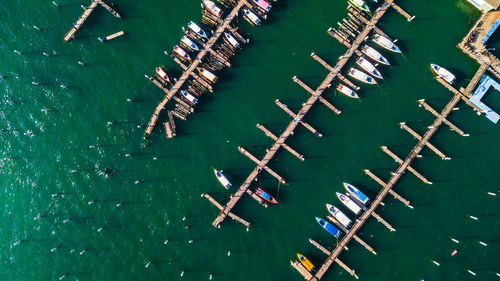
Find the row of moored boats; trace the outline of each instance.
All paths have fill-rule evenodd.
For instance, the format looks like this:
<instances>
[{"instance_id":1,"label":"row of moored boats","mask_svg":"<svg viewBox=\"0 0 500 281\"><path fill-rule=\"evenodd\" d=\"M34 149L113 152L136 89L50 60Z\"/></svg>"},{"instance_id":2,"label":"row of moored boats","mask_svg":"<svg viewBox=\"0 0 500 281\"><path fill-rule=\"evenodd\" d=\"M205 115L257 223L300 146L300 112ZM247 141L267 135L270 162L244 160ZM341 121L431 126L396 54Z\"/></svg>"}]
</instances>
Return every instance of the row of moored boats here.
<instances>
[{"instance_id":1,"label":"row of moored boats","mask_svg":"<svg viewBox=\"0 0 500 281\"><path fill-rule=\"evenodd\" d=\"M212 92L213 90L212 86L217 82L218 78L217 73L222 70L225 66L230 66L229 60L241 46L249 41L241 35L237 27L229 26L221 35L221 39L212 46L212 51L208 52L203 60L193 72L193 74L180 90L178 95L174 97L177 103L171 113L180 119L185 120L188 114L194 112L194 107L197 103L201 95L207 91ZM202 0L202 19L200 23L189 21L186 28L182 28L185 34L180 40L179 44L175 45L170 53L165 51L165 54L173 58L184 70L188 69L190 65L196 58L198 53L202 51L213 32L220 24L224 19L225 8L228 10L236 5L236 0L217 0L221 6L210 0ZM271 4L265 0L249 0L250 6L242 8L242 15L251 25L260 25L262 20L267 19L267 13L271 8ZM172 78L163 66L155 68L155 77L146 77L159 81L165 88L174 84L177 80Z\"/></svg>"},{"instance_id":2,"label":"row of moored boats","mask_svg":"<svg viewBox=\"0 0 500 281\"><path fill-rule=\"evenodd\" d=\"M337 239L338 239L343 232L348 232L350 227L352 226L353 220L337 207L330 204L326 204L326 208L331 216L326 219L318 217L315 218L318 224L331 235ZM336 192L336 196L345 207L356 216L360 215L362 211L366 209L369 202L369 198L353 185L345 182L343 184L346 191L345 193ZM304 255L296 253L298 260L308 271L312 271L315 269L313 264Z\"/></svg>"}]
</instances>

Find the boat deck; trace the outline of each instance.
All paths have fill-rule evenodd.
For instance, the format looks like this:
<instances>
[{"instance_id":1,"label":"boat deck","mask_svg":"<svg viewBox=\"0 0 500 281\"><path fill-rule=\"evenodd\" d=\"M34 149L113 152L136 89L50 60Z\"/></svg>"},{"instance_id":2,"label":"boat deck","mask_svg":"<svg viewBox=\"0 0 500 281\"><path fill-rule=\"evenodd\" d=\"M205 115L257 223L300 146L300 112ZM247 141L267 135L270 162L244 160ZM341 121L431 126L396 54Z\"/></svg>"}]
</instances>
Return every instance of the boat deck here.
<instances>
[{"instance_id":1,"label":"boat deck","mask_svg":"<svg viewBox=\"0 0 500 281\"><path fill-rule=\"evenodd\" d=\"M485 75L481 77L480 83L474 93L470 99L470 101L481 109L489 120L496 124L500 119L500 115L494 111L481 101L483 97L492 86L496 91L500 91L500 84L488 75Z\"/></svg>"}]
</instances>

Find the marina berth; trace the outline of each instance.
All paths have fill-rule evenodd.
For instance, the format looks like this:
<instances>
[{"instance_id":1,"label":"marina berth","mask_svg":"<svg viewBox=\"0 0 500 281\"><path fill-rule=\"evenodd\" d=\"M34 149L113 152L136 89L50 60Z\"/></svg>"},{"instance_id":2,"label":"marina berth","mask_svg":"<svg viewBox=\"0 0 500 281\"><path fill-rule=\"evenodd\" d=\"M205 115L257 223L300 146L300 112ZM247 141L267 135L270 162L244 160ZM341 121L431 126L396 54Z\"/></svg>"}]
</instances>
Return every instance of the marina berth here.
<instances>
[{"instance_id":1,"label":"marina berth","mask_svg":"<svg viewBox=\"0 0 500 281\"><path fill-rule=\"evenodd\" d=\"M375 61L386 65L390 65L390 64L386 58L384 57L377 51L373 48L367 45L366 45L361 48L362 53L364 54L369 58Z\"/></svg>"},{"instance_id":2,"label":"marina berth","mask_svg":"<svg viewBox=\"0 0 500 281\"><path fill-rule=\"evenodd\" d=\"M249 9L243 8L243 15L246 20L251 24L254 26L260 25L261 23L261 22L260 18L251 11Z\"/></svg>"},{"instance_id":3,"label":"marina berth","mask_svg":"<svg viewBox=\"0 0 500 281\"><path fill-rule=\"evenodd\" d=\"M361 212L362 208L356 203L352 200L346 195L338 192L336 192L336 194L340 201L350 210L355 214L357 215Z\"/></svg>"},{"instance_id":4,"label":"marina berth","mask_svg":"<svg viewBox=\"0 0 500 281\"><path fill-rule=\"evenodd\" d=\"M453 84L455 82L456 78L451 72L444 68L438 65L434 64L431 63L430 65L431 69L435 74L438 78L441 78L448 82L449 84Z\"/></svg>"},{"instance_id":5,"label":"marina berth","mask_svg":"<svg viewBox=\"0 0 500 281\"><path fill-rule=\"evenodd\" d=\"M183 60L185 60L191 62L191 58L184 49L183 49L177 45L173 47L174 54L175 54L181 58Z\"/></svg>"},{"instance_id":6,"label":"marina berth","mask_svg":"<svg viewBox=\"0 0 500 281\"><path fill-rule=\"evenodd\" d=\"M182 96L192 104L195 105L198 103L198 99L196 98L187 91L186 90L182 90L180 91Z\"/></svg>"},{"instance_id":7,"label":"marina berth","mask_svg":"<svg viewBox=\"0 0 500 281\"><path fill-rule=\"evenodd\" d=\"M348 72L348 75L362 82L369 84L375 84L377 83L375 79L369 75L359 70L354 68L350 68Z\"/></svg>"},{"instance_id":8,"label":"marina berth","mask_svg":"<svg viewBox=\"0 0 500 281\"><path fill-rule=\"evenodd\" d=\"M348 228L352 222L341 210L330 204L326 204L326 207L329 213L340 223L346 228Z\"/></svg>"},{"instance_id":9,"label":"marina berth","mask_svg":"<svg viewBox=\"0 0 500 281\"><path fill-rule=\"evenodd\" d=\"M356 64L371 75L377 78L382 79L384 79L383 78L381 74L372 63L363 57L359 57L356 61Z\"/></svg>"},{"instance_id":10,"label":"marina berth","mask_svg":"<svg viewBox=\"0 0 500 281\"><path fill-rule=\"evenodd\" d=\"M387 50L397 53L401 53L400 49L395 44L395 43L388 38L382 35L378 34L374 34L372 41L376 43L378 45Z\"/></svg>"},{"instance_id":11,"label":"marina berth","mask_svg":"<svg viewBox=\"0 0 500 281\"><path fill-rule=\"evenodd\" d=\"M337 90L341 92L343 94L351 98L359 99L359 97L355 91L350 88L346 86L341 83L338 84Z\"/></svg>"},{"instance_id":12,"label":"marina berth","mask_svg":"<svg viewBox=\"0 0 500 281\"><path fill-rule=\"evenodd\" d=\"M192 51L196 51L197 52L200 50L198 46L193 40L186 36L183 36L180 42L181 42L181 46Z\"/></svg>"},{"instance_id":13,"label":"marina berth","mask_svg":"<svg viewBox=\"0 0 500 281\"><path fill-rule=\"evenodd\" d=\"M188 28L194 32L201 37L205 39L209 38L208 37L206 32L197 24L191 21L188 24Z\"/></svg>"},{"instance_id":14,"label":"marina berth","mask_svg":"<svg viewBox=\"0 0 500 281\"><path fill-rule=\"evenodd\" d=\"M225 189L227 189L231 188L232 185L224 175L223 176L222 170L219 171L214 168L213 169L214 173L219 181Z\"/></svg>"},{"instance_id":15,"label":"marina berth","mask_svg":"<svg viewBox=\"0 0 500 281\"><path fill-rule=\"evenodd\" d=\"M337 228L327 221L321 218L316 217L316 220L320 226L336 238L339 238L341 233L341 231L337 229Z\"/></svg>"},{"instance_id":16,"label":"marina berth","mask_svg":"<svg viewBox=\"0 0 500 281\"><path fill-rule=\"evenodd\" d=\"M362 0L348 0L348 3L352 4L354 6L359 9L368 13L371 13L370 9L366 3Z\"/></svg>"},{"instance_id":17,"label":"marina berth","mask_svg":"<svg viewBox=\"0 0 500 281\"><path fill-rule=\"evenodd\" d=\"M347 192L354 196L356 199L364 205L365 205L369 202L369 198L360 191L354 186L348 183L345 183L344 181L343 185Z\"/></svg>"},{"instance_id":18,"label":"marina berth","mask_svg":"<svg viewBox=\"0 0 500 281\"><path fill-rule=\"evenodd\" d=\"M223 13L223 12L213 1L207 0L203 0L203 4L208 11L219 18L221 18Z\"/></svg>"},{"instance_id":19,"label":"marina berth","mask_svg":"<svg viewBox=\"0 0 500 281\"><path fill-rule=\"evenodd\" d=\"M259 188L258 188L255 193L258 196L268 202L273 204L277 204L278 202L275 198L265 191L263 189Z\"/></svg>"},{"instance_id":20,"label":"marina berth","mask_svg":"<svg viewBox=\"0 0 500 281\"><path fill-rule=\"evenodd\" d=\"M310 272L313 270L314 270L314 266L310 260L308 259L303 255L299 253L296 253L297 258L300 263Z\"/></svg>"}]
</instances>

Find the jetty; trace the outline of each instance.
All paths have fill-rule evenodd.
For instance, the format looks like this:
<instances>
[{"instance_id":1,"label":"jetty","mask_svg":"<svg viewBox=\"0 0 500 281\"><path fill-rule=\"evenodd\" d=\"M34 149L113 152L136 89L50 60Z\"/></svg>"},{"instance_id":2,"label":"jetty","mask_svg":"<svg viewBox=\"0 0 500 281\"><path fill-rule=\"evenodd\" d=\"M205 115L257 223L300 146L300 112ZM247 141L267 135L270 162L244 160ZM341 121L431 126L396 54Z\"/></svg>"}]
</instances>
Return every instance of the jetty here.
<instances>
[{"instance_id":1,"label":"jetty","mask_svg":"<svg viewBox=\"0 0 500 281\"><path fill-rule=\"evenodd\" d=\"M73 25L72 27L67 33L64 37L64 41L68 42L76 37L75 36L75 35L80 29L83 25L87 19L98 6L99 5L100 5L110 12L112 15L118 18L121 18L120 14L113 9L103 1L101 0L92 0L90 5L86 8L85 8L83 13Z\"/></svg>"},{"instance_id":2,"label":"jetty","mask_svg":"<svg viewBox=\"0 0 500 281\"><path fill-rule=\"evenodd\" d=\"M231 11L223 18L219 15L215 15L203 6L201 23L204 24L203 29L207 31L204 26L214 28L211 32L207 32L208 39L189 28L183 28L185 34L188 40L196 43L195 48L181 39L180 46L174 47L174 52L170 54L165 52L171 58L184 70L180 78L174 79L173 85L165 91L164 86L160 87L165 92L165 96L156 107L151 117L145 130L145 135L150 135L153 131L160 116L161 112L167 109L167 104L178 95L181 99L189 103L190 101L186 101L186 95L192 95L198 99L201 95L207 91L213 92L213 85L217 80L216 74L225 67L231 67L230 58L235 55L236 50L243 44L249 42L241 34L237 27L232 26L232 22L237 22L238 16L244 14L241 10L246 7L250 8L254 11L259 10L257 5L254 1L239 0L218 1ZM181 116L184 121L192 111L182 111L177 103L173 112L174 117ZM182 54L185 50L189 53L198 52L193 59ZM267 17L267 11L260 11L258 14L259 18L263 20ZM192 104L194 106L198 100Z\"/></svg>"},{"instance_id":3,"label":"jetty","mask_svg":"<svg viewBox=\"0 0 500 281\"><path fill-rule=\"evenodd\" d=\"M411 164L417 157L418 159L423 148L427 147L443 160L451 160L446 155L429 142L432 137L443 124L461 136L469 136L454 124L446 118L450 115L450 113L458 109L456 106L462 100L468 104L474 105L469 98L474 95L469 94L477 87L482 87L477 85L481 81L478 77L482 76L487 66L481 65L465 89L458 90L438 76L436 80L452 92L453 96L446 106L439 112L434 109L423 99L418 100L418 105L431 113L436 119L427 127L427 131L421 136L407 125L405 122L399 122L400 128L405 130L414 138L418 140L416 144L405 158L401 159L386 146L380 148L400 165L391 173L391 177L386 181L381 179L368 169L364 170L365 174L379 184L382 188L370 205L366 207L363 206L363 213L356 220L349 230L344 227L333 218L328 215L328 219L337 225L346 234L337 244L334 250L328 251L318 243L310 239L310 242L323 252L329 256L314 274L306 270L303 266L292 263L292 265L306 280L313 281L320 280L335 261L338 264L354 277L358 278L354 271L340 261L339 256L346 247L350 240L354 239L359 242L360 238L356 234L363 226L370 216L374 216L376 208L383 203L385 197L390 194L407 206L413 208L408 201L395 192L393 188L404 174L408 171L412 173L426 184L433 184L428 179L411 167Z\"/></svg>"},{"instance_id":4,"label":"jetty","mask_svg":"<svg viewBox=\"0 0 500 281\"><path fill-rule=\"evenodd\" d=\"M319 101L331 109L333 113L338 115L342 112L321 96L331 85L332 81L337 78L342 77L343 81L358 89L355 85L344 77L339 75L341 71L353 55L359 52L358 48L365 40L385 13L391 6L395 0L386 0L376 11L371 18L359 32L356 38L349 43L348 49L339 59L333 67L328 65L313 53L311 55L315 60L323 64L329 72L319 86L314 90L303 82L296 75L291 79L311 95L303 104L296 114L286 105L276 99L275 103L291 117L292 119L279 137L272 134L268 131L262 130L276 142L267 150L264 156L260 159L253 156L251 159L256 163L256 166L239 187L230 197L226 204L214 203L213 198L209 200L212 203L221 211L212 223L213 226L219 228L221 223L229 216L232 217L237 216L231 212L245 193L254 194L250 190L252 183L256 181L261 171L266 170L281 182L285 182L276 173L268 168L268 164L273 158L278 150L283 147L301 160L303 158L285 143L289 136L293 135L296 127L302 125L318 137L322 137L322 134L312 126L303 120L306 115L315 103ZM395 229L372 210L364 212L377 217L377 220L381 222L388 227L391 231ZM296 268L301 268L299 263ZM243 150L239 147L240 152Z\"/></svg>"}]
</instances>

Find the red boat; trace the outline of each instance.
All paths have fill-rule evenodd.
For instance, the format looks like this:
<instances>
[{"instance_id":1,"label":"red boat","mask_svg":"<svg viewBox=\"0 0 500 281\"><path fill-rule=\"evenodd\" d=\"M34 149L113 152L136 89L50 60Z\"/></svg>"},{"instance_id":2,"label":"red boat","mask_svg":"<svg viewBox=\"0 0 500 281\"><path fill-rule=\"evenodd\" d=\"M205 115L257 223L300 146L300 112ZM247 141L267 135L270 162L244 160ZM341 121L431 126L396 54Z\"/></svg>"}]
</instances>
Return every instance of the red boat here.
<instances>
[{"instance_id":1,"label":"red boat","mask_svg":"<svg viewBox=\"0 0 500 281\"><path fill-rule=\"evenodd\" d=\"M278 202L275 198L265 191L260 188L258 188L255 193L260 197L266 201L270 203L277 204Z\"/></svg>"},{"instance_id":2,"label":"red boat","mask_svg":"<svg viewBox=\"0 0 500 281\"><path fill-rule=\"evenodd\" d=\"M451 256L453 256L457 254L459 252L457 250L453 250L451 254Z\"/></svg>"}]
</instances>

